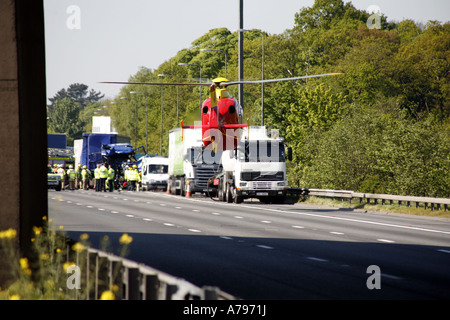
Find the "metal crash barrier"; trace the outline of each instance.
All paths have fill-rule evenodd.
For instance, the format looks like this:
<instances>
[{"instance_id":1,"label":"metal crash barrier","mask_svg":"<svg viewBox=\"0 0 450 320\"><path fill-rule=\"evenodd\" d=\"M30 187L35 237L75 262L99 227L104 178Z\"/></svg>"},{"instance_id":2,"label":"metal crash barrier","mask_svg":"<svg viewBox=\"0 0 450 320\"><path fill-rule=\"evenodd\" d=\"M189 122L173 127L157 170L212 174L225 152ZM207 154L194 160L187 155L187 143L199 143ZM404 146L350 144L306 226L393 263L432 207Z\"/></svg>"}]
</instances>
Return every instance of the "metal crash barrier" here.
<instances>
[{"instance_id":1,"label":"metal crash barrier","mask_svg":"<svg viewBox=\"0 0 450 320\"><path fill-rule=\"evenodd\" d=\"M175 277L145 265L96 249L89 248L85 251L86 257L86 268L82 268L82 281L86 294L86 299L91 300L98 300L103 292L109 290L114 291L115 299L122 300L238 300L230 294L224 292L218 288L210 286L198 287L183 279Z\"/></svg>"}]
</instances>

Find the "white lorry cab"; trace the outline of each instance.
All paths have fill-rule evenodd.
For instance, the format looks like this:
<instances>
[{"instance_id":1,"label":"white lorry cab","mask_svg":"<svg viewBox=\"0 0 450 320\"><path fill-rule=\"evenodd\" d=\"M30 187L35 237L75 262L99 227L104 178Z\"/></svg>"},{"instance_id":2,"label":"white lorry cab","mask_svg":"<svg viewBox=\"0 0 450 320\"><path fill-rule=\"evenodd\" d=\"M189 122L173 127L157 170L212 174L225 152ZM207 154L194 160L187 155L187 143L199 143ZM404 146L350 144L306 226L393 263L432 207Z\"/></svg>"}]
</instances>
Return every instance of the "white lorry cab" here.
<instances>
[{"instance_id":1,"label":"white lorry cab","mask_svg":"<svg viewBox=\"0 0 450 320\"><path fill-rule=\"evenodd\" d=\"M142 159L141 173L142 175L142 182L141 180L143 190L166 190L169 177L168 172L169 159L167 157L157 156L147 156Z\"/></svg>"}]
</instances>

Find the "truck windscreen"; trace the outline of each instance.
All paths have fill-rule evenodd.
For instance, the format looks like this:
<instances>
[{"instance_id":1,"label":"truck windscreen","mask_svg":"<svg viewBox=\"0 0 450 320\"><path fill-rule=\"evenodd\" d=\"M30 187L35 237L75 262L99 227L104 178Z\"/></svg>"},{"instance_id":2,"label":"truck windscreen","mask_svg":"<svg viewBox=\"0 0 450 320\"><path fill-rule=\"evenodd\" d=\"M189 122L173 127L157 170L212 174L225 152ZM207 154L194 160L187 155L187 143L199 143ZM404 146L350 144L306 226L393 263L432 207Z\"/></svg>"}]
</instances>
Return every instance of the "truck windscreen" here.
<instances>
[{"instance_id":1,"label":"truck windscreen","mask_svg":"<svg viewBox=\"0 0 450 320\"><path fill-rule=\"evenodd\" d=\"M286 162L284 142L282 141L258 140L256 141L245 141L245 144L241 144L238 153L240 161L251 162Z\"/></svg>"}]
</instances>

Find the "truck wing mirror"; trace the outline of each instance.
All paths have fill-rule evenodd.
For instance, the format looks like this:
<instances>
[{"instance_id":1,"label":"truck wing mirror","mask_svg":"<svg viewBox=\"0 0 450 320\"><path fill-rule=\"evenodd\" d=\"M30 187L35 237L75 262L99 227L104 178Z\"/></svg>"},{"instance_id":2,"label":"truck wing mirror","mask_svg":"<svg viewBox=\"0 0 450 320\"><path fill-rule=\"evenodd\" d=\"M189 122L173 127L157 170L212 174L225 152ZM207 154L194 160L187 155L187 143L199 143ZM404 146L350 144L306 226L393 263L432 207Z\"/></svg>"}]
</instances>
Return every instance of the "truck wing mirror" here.
<instances>
[{"instance_id":1,"label":"truck wing mirror","mask_svg":"<svg viewBox=\"0 0 450 320\"><path fill-rule=\"evenodd\" d=\"M288 150L288 160L291 161L292 161L293 156L292 153L292 147L289 147Z\"/></svg>"}]
</instances>

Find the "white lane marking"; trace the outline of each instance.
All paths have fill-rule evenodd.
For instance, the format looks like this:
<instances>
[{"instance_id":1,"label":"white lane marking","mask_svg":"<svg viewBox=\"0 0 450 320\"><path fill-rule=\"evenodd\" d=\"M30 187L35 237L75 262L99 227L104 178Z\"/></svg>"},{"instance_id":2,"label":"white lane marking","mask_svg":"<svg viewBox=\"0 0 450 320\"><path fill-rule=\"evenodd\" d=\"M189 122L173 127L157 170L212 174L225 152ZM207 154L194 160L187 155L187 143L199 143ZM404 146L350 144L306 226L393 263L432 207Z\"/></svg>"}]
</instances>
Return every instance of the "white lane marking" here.
<instances>
[{"instance_id":1,"label":"white lane marking","mask_svg":"<svg viewBox=\"0 0 450 320\"><path fill-rule=\"evenodd\" d=\"M67 201L68 204L69 202L69 204L73 202L71 201Z\"/></svg>"},{"instance_id":2,"label":"white lane marking","mask_svg":"<svg viewBox=\"0 0 450 320\"><path fill-rule=\"evenodd\" d=\"M210 213L213 215L217 215L218 216L222 214L215 212Z\"/></svg>"},{"instance_id":3,"label":"white lane marking","mask_svg":"<svg viewBox=\"0 0 450 320\"><path fill-rule=\"evenodd\" d=\"M397 276L384 273L381 273L381 276L387 278L394 280L402 280L402 278Z\"/></svg>"},{"instance_id":4,"label":"white lane marking","mask_svg":"<svg viewBox=\"0 0 450 320\"><path fill-rule=\"evenodd\" d=\"M377 241L389 243L393 243L396 241L385 239L376 239Z\"/></svg>"},{"instance_id":5,"label":"white lane marking","mask_svg":"<svg viewBox=\"0 0 450 320\"><path fill-rule=\"evenodd\" d=\"M129 200L127 198L123 198L124 202L125 201Z\"/></svg>"},{"instance_id":6,"label":"white lane marking","mask_svg":"<svg viewBox=\"0 0 450 320\"><path fill-rule=\"evenodd\" d=\"M344 235L344 233L340 232L330 232L330 234L340 235Z\"/></svg>"},{"instance_id":7,"label":"white lane marking","mask_svg":"<svg viewBox=\"0 0 450 320\"><path fill-rule=\"evenodd\" d=\"M168 223L164 223L165 226L174 226L174 224Z\"/></svg>"},{"instance_id":8,"label":"white lane marking","mask_svg":"<svg viewBox=\"0 0 450 320\"><path fill-rule=\"evenodd\" d=\"M120 213L116 211L112 211L110 212L115 214Z\"/></svg>"},{"instance_id":9,"label":"white lane marking","mask_svg":"<svg viewBox=\"0 0 450 320\"><path fill-rule=\"evenodd\" d=\"M182 209L182 207L176 206L178 207L174 207L177 209Z\"/></svg>"},{"instance_id":10,"label":"white lane marking","mask_svg":"<svg viewBox=\"0 0 450 320\"><path fill-rule=\"evenodd\" d=\"M449 250L439 249L437 251L450 254L450 251Z\"/></svg>"},{"instance_id":11,"label":"white lane marking","mask_svg":"<svg viewBox=\"0 0 450 320\"><path fill-rule=\"evenodd\" d=\"M264 223L269 224L273 222L270 221L264 220L262 221L260 222L262 223Z\"/></svg>"},{"instance_id":12,"label":"white lane marking","mask_svg":"<svg viewBox=\"0 0 450 320\"><path fill-rule=\"evenodd\" d=\"M258 210L262 210L280 213L285 213L299 215L315 217L325 219L329 219L345 221L352 222L367 224L377 225L398 228L408 229L412 230L430 232L446 234L450 234L450 231L446 231L431 229L416 227L393 224L364 220L348 218L333 216L328 216L311 213L299 212L295 212L276 209L272 209L264 207L247 206L244 207L255 209ZM198 200L190 199L193 201L202 201Z\"/></svg>"},{"instance_id":13,"label":"white lane marking","mask_svg":"<svg viewBox=\"0 0 450 320\"><path fill-rule=\"evenodd\" d=\"M99 211L105 211L105 209L103 208L98 208Z\"/></svg>"},{"instance_id":14,"label":"white lane marking","mask_svg":"<svg viewBox=\"0 0 450 320\"><path fill-rule=\"evenodd\" d=\"M202 231L195 229L187 229L192 232L200 233Z\"/></svg>"},{"instance_id":15,"label":"white lane marking","mask_svg":"<svg viewBox=\"0 0 450 320\"><path fill-rule=\"evenodd\" d=\"M301 226L294 225L294 226L291 227L293 228L302 229L305 227Z\"/></svg>"},{"instance_id":16,"label":"white lane marking","mask_svg":"<svg viewBox=\"0 0 450 320\"><path fill-rule=\"evenodd\" d=\"M126 216L131 218L135 216L134 215L128 214Z\"/></svg>"},{"instance_id":17,"label":"white lane marking","mask_svg":"<svg viewBox=\"0 0 450 320\"><path fill-rule=\"evenodd\" d=\"M241 216L234 216L234 218L239 219L243 219L243 217Z\"/></svg>"},{"instance_id":18,"label":"white lane marking","mask_svg":"<svg viewBox=\"0 0 450 320\"><path fill-rule=\"evenodd\" d=\"M234 239L232 237L224 236L220 236L221 239L230 240Z\"/></svg>"},{"instance_id":19,"label":"white lane marking","mask_svg":"<svg viewBox=\"0 0 450 320\"><path fill-rule=\"evenodd\" d=\"M83 204L81 203L76 203L76 205L80 206L81 205Z\"/></svg>"},{"instance_id":20,"label":"white lane marking","mask_svg":"<svg viewBox=\"0 0 450 320\"><path fill-rule=\"evenodd\" d=\"M162 203L161 202L160 206L166 206L166 204Z\"/></svg>"},{"instance_id":21,"label":"white lane marking","mask_svg":"<svg viewBox=\"0 0 450 320\"><path fill-rule=\"evenodd\" d=\"M143 218L144 221L152 221L152 219L147 218Z\"/></svg>"},{"instance_id":22,"label":"white lane marking","mask_svg":"<svg viewBox=\"0 0 450 320\"><path fill-rule=\"evenodd\" d=\"M269 246L263 245L255 245L258 247L264 249L274 249L274 248Z\"/></svg>"},{"instance_id":23,"label":"white lane marking","mask_svg":"<svg viewBox=\"0 0 450 320\"><path fill-rule=\"evenodd\" d=\"M200 210L196 209L191 210L194 212L200 212Z\"/></svg>"},{"instance_id":24,"label":"white lane marking","mask_svg":"<svg viewBox=\"0 0 450 320\"><path fill-rule=\"evenodd\" d=\"M93 206L89 205L85 207L89 208L93 208Z\"/></svg>"},{"instance_id":25,"label":"white lane marking","mask_svg":"<svg viewBox=\"0 0 450 320\"><path fill-rule=\"evenodd\" d=\"M320 262L328 262L328 260L320 258L314 257L307 257L307 259Z\"/></svg>"}]
</instances>

